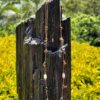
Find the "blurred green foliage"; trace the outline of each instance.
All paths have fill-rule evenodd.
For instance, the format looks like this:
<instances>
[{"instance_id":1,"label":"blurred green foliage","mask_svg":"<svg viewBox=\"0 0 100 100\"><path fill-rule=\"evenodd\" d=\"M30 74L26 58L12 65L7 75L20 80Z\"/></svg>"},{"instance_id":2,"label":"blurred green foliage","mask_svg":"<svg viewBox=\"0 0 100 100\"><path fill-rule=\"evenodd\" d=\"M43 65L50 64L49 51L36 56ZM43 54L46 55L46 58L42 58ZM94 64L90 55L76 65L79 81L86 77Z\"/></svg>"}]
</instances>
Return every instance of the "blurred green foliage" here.
<instances>
[{"instance_id":1,"label":"blurred green foliage","mask_svg":"<svg viewBox=\"0 0 100 100\"><path fill-rule=\"evenodd\" d=\"M65 15L70 15L71 16L75 15L80 12L86 14L93 15L97 16L100 15L100 1L98 0L61 0L62 2L63 10Z\"/></svg>"},{"instance_id":2,"label":"blurred green foliage","mask_svg":"<svg viewBox=\"0 0 100 100\"><path fill-rule=\"evenodd\" d=\"M91 44L95 45L99 45L100 39L100 32L99 28L100 24L94 23L100 21L100 17L98 18L95 16L100 16L100 4L99 0L61 0L63 11L63 16L71 16L72 18L72 38L75 37L80 40L85 40L89 42ZM17 25L21 22L31 17L35 17L34 15L35 13L41 6L46 0L19 0L15 1L11 0L3 0L1 1L0 2L0 35L4 36L13 33L15 33L15 29L16 25ZM81 15L77 14L80 13L81 13ZM77 32L78 33L73 33L73 32ZM80 18L78 17L79 15L80 17ZM76 22L76 26L75 24ZM95 17L92 17L93 16ZM80 38L82 39L79 39Z\"/></svg>"},{"instance_id":3,"label":"blurred green foliage","mask_svg":"<svg viewBox=\"0 0 100 100\"><path fill-rule=\"evenodd\" d=\"M37 0L31 1L33 0L16 0L18 1L10 0L3 0L1 1L0 2L0 35L4 36L7 35L12 34L10 33L15 33L15 28L18 24L27 19L31 17L34 17L34 15L38 8L42 5L43 1Z\"/></svg>"},{"instance_id":4,"label":"blurred green foliage","mask_svg":"<svg viewBox=\"0 0 100 100\"><path fill-rule=\"evenodd\" d=\"M83 42L87 41L89 44L97 46L100 46L100 16L92 16L84 14L77 14L76 16L72 18L72 39L79 40L77 41Z\"/></svg>"}]
</instances>

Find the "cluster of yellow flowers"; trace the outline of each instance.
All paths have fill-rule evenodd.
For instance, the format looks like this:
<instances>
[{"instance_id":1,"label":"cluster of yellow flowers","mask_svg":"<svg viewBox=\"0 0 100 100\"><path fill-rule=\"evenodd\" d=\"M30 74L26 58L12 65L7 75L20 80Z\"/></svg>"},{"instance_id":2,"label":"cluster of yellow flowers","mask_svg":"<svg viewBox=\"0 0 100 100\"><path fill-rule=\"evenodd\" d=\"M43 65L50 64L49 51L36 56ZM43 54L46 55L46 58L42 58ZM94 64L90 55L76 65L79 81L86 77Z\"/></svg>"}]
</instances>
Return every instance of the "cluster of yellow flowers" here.
<instances>
[{"instance_id":1,"label":"cluster of yellow flowers","mask_svg":"<svg viewBox=\"0 0 100 100\"><path fill-rule=\"evenodd\" d=\"M100 47L98 47L90 46L89 44L85 43L83 43L81 44L75 41L72 41L72 100L100 100Z\"/></svg>"},{"instance_id":2,"label":"cluster of yellow flowers","mask_svg":"<svg viewBox=\"0 0 100 100\"><path fill-rule=\"evenodd\" d=\"M100 48L95 47L91 46L86 43L83 43L81 44L75 41L72 41L72 100L100 100L100 65ZM16 64L15 66L16 60L16 53L15 44L16 42L14 34L9 36L4 37L0 37L0 100L18 100L18 98L16 90Z\"/></svg>"},{"instance_id":3,"label":"cluster of yellow flowers","mask_svg":"<svg viewBox=\"0 0 100 100\"><path fill-rule=\"evenodd\" d=\"M15 44L15 36L13 35L9 35L11 36L1 37L0 38L0 100L17 100L16 85L16 74L15 59L16 61L15 55L16 57L15 53L16 55Z\"/></svg>"}]
</instances>

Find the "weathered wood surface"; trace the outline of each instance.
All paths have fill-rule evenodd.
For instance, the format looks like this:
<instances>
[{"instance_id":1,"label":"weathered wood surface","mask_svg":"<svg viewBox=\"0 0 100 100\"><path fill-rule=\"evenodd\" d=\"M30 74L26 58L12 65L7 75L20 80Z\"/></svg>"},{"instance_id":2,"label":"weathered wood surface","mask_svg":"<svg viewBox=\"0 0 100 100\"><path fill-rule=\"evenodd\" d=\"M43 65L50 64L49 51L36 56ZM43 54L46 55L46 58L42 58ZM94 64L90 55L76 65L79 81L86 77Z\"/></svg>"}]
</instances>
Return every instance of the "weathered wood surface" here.
<instances>
[{"instance_id":1,"label":"weathered wood surface","mask_svg":"<svg viewBox=\"0 0 100 100\"><path fill-rule=\"evenodd\" d=\"M36 73L35 80L33 81L35 81L34 85L35 89L34 94L34 100L45 100L44 97L44 91L43 76L43 64L42 66L43 62L43 51L44 53L43 48L44 50L43 45L39 45L36 49L37 53L36 51L36 61L37 67L38 71L37 69L38 72ZM36 15L36 19L35 23L36 29L36 37L39 37L43 42L44 36L44 29L45 21L44 23L45 15L45 8L44 10L45 6L44 4L37 12Z\"/></svg>"},{"instance_id":2,"label":"weathered wood surface","mask_svg":"<svg viewBox=\"0 0 100 100\"><path fill-rule=\"evenodd\" d=\"M23 34L25 34L23 32L24 30L23 29L24 27L23 23L18 26L16 32L17 30L16 34L17 32L16 37L16 43L17 41L16 48L16 52L17 56L16 54L17 62L17 68L16 66L17 74L17 85L18 89L17 89L19 97L19 99L22 99L23 95L22 93L23 89L23 84L22 86L23 82L22 84L24 78L23 75L23 63L22 65L23 61L23 56L22 55L23 51L22 53L23 47L22 49L23 43L22 44L23 40L23 36L24 38ZM22 31L22 30L23 30L23 31Z\"/></svg>"},{"instance_id":3,"label":"weathered wood surface","mask_svg":"<svg viewBox=\"0 0 100 100\"><path fill-rule=\"evenodd\" d=\"M59 36L60 38L60 0L52 0L54 1L48 4L49 8L48 6L48 13L49 11L48 16L48 37L49 41L48 45L50 49L54 51L58 49L60 45ZM53 44L52 42L52 37L54 40Z\"/></svg>"},{"instance_id":4,"label":"weathered wood surface","mask_svg":"<svg viewBox=\"0 0 100 100\"><path fill-rule=\"evenodd\" d=\"M60 100L61 94L61 76L62 72L61 74L62 71L61 66L61 62L57 56L58 55L55 55L51 53L52 54L48 54L48 86L49 100ZM53 52L55 52L60 46L60 40L59 42L60 34L60 2L59 0L55 0L48 5L49 6L48 10L49 14L48 19L48 42L49 40L48 45L48 49L52 51ZM53 38L53 43L52 41Z\"/></svg>"},{"instance_id":5,"label":"weathered wood surface","mask_svg":"<svg viewBox=\"0 0 100 100\"><path fill-rule=\"evenodd\" d=\"M29 90L28 89L30 89L30 91L32 91L31 95L33 93L33 89L31 90L31 87L29 88L30 84L31 84L33 87L32 82L31 83L29 82L32 81L32 77L33 73L31 73L32 71L31 69L33 68L32 61L31 53L32 53L30 46L24 45L24 38L26 34L25 33L26 30L29 25L31 25L33 28L34 26L33 22L34 23L32 20L32 24L29 20L26 22L24 22L19 25L16 29L16 60L17 58L16 62L16 66L17 80L17 89L19 100L32 100L30 99L26 99L29 98L28 94ZM34 29L33 32L35 32ZM31 75L31 76L28 75L32 74Z\"/></svg>"},{"instance_id":6,"label":"weathered wood surface","mask_svg":"<svg viewBox=\"0 0 100 100\"><path fill-rule=\"evenodd\" d=\"M60 39L59 41L60 35L60 18L61 14L60 9L60 1L58 0L53 0L53 1L47 4L48 5L48 9L45 9L45 4L37 11L35 19L30 19L27 21L20 24L16 29L16 57L17 61L16 65L17 77L17 90L19 98L19 100L46 100L45 85L45 83L43 77L44 69L43 71L44 53L44 46L42 45L37 45L37 46L30 44L24 44L24 39L26 35L29 35L34 38L34 37L39 38L42 40L40 41L44 41L45 35L45 26L46 22L45 21L46 15L46 10L48 10L48 50L50 50L52 52L47 54L47 71L48 79L47 77L48 94L49 100L60 100L61 95L62 81L62 58L57 55L56 56L53 52L57 51L59 49L60 45ZM64 100L71 100L71 52L70 33L70 18L65 19L67 20L62 21L63 31L63 36L65 43L68 43L68 46L66 48L66 60L67 64L65 68L66 77L65 81L65 85L68 87L64 89ZM31 33L27 34L25 31L30 25L32 28L32 29ZM53 38L53 42L52 40Z\"/></svg>"},{"instance_id":7,"label":"weathered wood surface","mask_svg":"<svg viewBox=\"0 0 100 100\"><path fill-rule=\"evenodd\" d=\"M62 21L63 31L63 35L64 39L66 44L67 42L68 46L66 48L66 55L65 59L67 63L66 67L65 68L66 77L65 81L65 85L67 85L67 88L64 89L64 100L71 100L71 23L70 18L65 19L67 20Z\"/></svg>"}]
</instances>

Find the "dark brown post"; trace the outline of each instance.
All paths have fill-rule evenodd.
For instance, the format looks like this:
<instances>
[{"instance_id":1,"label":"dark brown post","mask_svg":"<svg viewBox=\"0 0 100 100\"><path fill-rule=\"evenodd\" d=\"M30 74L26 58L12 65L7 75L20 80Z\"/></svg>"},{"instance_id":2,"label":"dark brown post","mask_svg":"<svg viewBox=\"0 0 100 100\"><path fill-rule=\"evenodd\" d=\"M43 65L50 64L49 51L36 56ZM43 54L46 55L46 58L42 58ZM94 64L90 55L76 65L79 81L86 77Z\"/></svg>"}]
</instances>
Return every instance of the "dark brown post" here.
<instances>
[{"instance_id":1,"label":"dark brown post","mask_svg":"<svg viewBox=\"0 0 100 100\"><path fill-rule=\"evenodd\" d=\"M33 96L33 90L35 89L32 89L33 86L32 79L33 81L32 77L33 73L32 72L33 66L32 55L32 51L30 46L29 45L25 45L24 42L24 37L26 36L25 31L30 24L33 28L34 26L34 21L32 22L33 24L31 24L29 20L26 22L24 22L17 26L16 31L16 65L17 81L17 89L19 100L32 100L30 99L26 99L30 97L29 96L30 94L32 98ZM33 30L34 32L32 33L35 33L35 30ZM31 73L31 77L30 75Z\"/></svg>"},{"instance_id":2,"label":"dark brown post","mask_svg":"<svg viewBox=\"0 0 100 100\"><path fill-rule=\"evenodd\" d=\"M17 90L19 97L20 100L23 98L23 91L22 93L23 89L23 78L24 80L23 74L24 76L23 71L23 45L24 33L25 27L24 23L22 23L17 27L16 32L16 56L17 62L16 60L17 64L16 62L17 66L16 68L17 74Z\"/></svg>"},{"instance_id":3,"label":"dark brown post","mask_svg":"<svg viewBox=\"0 0 100 100\"><path fill-rule=\"evenodd\" d=\"M30 19L27 21L20 24L16 29L16 57L17 61L16 65L17 77L17 88L18 92L19 100L46 100L46 86L43 78L44 72L43 68L44 56L44 44L35 45L33 44L27 43L26 45L24 42L25 37L27 36L26 32L25 32L30 25L33 29L31 33L27 35L32 35L30 36L33 38L39 38L43 43L45 36L44 32L45 33L46 15L46 11L48 10L48 21L47 19L48 25L48 51L49 51L47 55L47 78L48 96L48 100L60 100L61 96L62 88L62 57L60 53L56 53L56 55L54 52L58 51L61 46L60 43L60 25L61 17L60 17L62 13L60 10L60 0L53 0L48 3L47 2L48 8L49 9L45 9L45 3L36 13L36 18L31 21L33 22L30 22ZM66 75L65 84L66 88L64 88L63 92L64 100L71 100L71 44L70 39L71 41L70 34L70 18L65 19L67 20L62 21L63 32L62 33L64 39L65 45L67 42L68 46L66 48L66 55L65 59L67 63L64 70Z\"/></svg>"},{"instance_id":4,"label":"dark brown post","mask_svg":"<svg viewBox=\"0 0 100 100\"><path fill-rule=\"evenodd\" d=\"M43 45L38 45L36 48L36 53L35 51L36 55L36 59L37 71L38 71L35 76L34 83L34 100L45 100L44 97L44 88L43 73L43 64L42 66L43 62L43 55L44 57L43 52L44 54L43 48L44 50ZM37 11L36 16L35 26L36 28L36 37L40 38L43 42L44 36L44 29L45 21L44 23L45 17L45 8L44 10L45 6L44 8L45 5L44 5Z\"/></svg>"},{"instance_id":5,"label":"dark brown post","mask_svg":"<svg viewBox=\"0 0 100 100\"><path fill-rule=\"evenodd\" d=\"M67 88L65 88L64 93L64 100L71 100L71 23L70 18L65 19L67 20L62 21L63 31L63 36L65 41L68 45L66 49L66 60L67 64L65 68L66 76L65 84L67 85Z\"/></svg>"}]
</instances>

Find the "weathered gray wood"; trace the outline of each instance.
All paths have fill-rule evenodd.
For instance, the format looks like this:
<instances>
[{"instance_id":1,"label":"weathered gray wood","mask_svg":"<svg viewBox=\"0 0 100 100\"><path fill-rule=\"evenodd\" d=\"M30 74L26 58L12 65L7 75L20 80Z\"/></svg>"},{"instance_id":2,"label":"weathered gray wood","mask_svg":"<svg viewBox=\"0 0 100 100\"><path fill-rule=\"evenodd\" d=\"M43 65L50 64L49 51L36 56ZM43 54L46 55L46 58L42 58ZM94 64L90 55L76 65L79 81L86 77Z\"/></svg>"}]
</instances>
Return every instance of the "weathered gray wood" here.
<instances>
[{"instance_id":1,"label":"weathered gray wood","mask_svg":"<svg viewBox=\"0 0 100 100\"><path fill-rule=\"evenodd\" d=\"M21 63L20 67L23 68L21 70L21 74L20 75L22 83L21 82L22 86L22 92L21 90L22 98L21 99L23 100L24 96L24 84L25 86L24 81L24 72L23 59L23 42L25 34L24 35L25 28L25 24L23 23L22 22L21 26L20 39L21 39L20 43L21 49L20 47L20 52L21 58L20 59Z\"/></svg>"},{"instance_id":2,"label":"weathered gray wood","mask_svg":"<svg viewBox=\"0 0 100 100\"><path fill-rule=\"evenodd\" d=\"M29 72L30 68L29 69L30 65L31 62L30 62L32 58L30 59L29 53L30 55L30 52L31 54L30 49L26 49L29 47L25 47L24 44L24 38L26 34L25 33L26 28L31 25L33 28L34 26L34 24L29 21L22 23L16 28L16 55L17 53L16 57L17 61L16 59L17 63L16 64L17 78L17 82L18 90L19 100L27 100L28 97L29 99L29 94L33 94L32 93L28 93L28 90L30 85L28 83L28 79L32 77L33 73ZM27 74L31 74L31 77L28 77ZM35 29L34 32L35 34ZM32 64L31 66L33 67ZM32 36L34 36L33 34Z\"/></svg>"},{"instance_id":3,"label":"weathered gray wood","mask_svg":"<svg viewBox=\"0 0 100 100\"><path fill-rule=\"evenodd\" d=\"M44 56L44 45L37 45L37 46L29 44L24 44L24 38L27 34L25 33L25 31L30 25L33 29L31 33L32 34L28 34L29 35L33 37L40 38L42 42L43 40L44 42L45 37L46 11L48 10L48 21L47 19L48 25L48 50L50 50L52 52L47 54L47 73L48 77L47 80L48 94L49 100L60 100L61 95L62 83L62 61L62 57L59 57L58 54L54 54L54 52L58 50L60 46L60 39L59 41L60 35L60 20L61 22L60 15L61 15L60 8L60 1L58 0L54 0L47 4L49 9L45 9L45 4L37 11L35 20L31 19L33 21L32 22L29 20L20 24L17 28L16 31L16 57L17 61L16 65L17 79L17 89L19 97L19 100L46 100L46 88L45 83L43 77L44 72L43 68ZM65 72L66 74L65 85L68 87L64 89L64 100L71 100L71 52L70 33L70 18L65 19L67 20L62 21L63 30L62 34L63 33L64 42L67 43L68 43L68 47L66 49L66 57L65 57L67 64L65 67Z\"/></svg>"},{"instance_id":4,"label":"weathered gray wood","mask_svg":"<svg viewBox=\"0 0 100 100\"><path fill-rule=\"evenodd\" d=\"M71 23L70 18L65 19L67 20L62 21L63 31L63 36L66 44L67 42L68 46L66 48L66 55L65 59L67 63L67 65L65 67L65 72L66 74L65 85L68 87L64 89L64 100L71 100Z\"/></svg>"},{"instance_id":5,"label":"weathered gray wood","mask_svg":"<svg viewBox=\"0 0 100 100\"><path fill-rule=\"evenodd\" d=\"M43 64L42 66L43 62L43 56L44 58L43 52L44 54L43 48L44 50L43 45L39 45L36 49L36 62L37 68L38 70L36 71L38 71L35 78L34 83L35 81L34 85L35 89L34 94L35 92L34 96L35 94L34 99L35 100L45 100L44 95L44 85L42 81L43 81ZM37 11L36 16L36 20L35 24L36 28L36 37L40 37L43 42L44 36L44 32L45 18L45 5L44 5Z\"/></svg>"},{"instance_id":6,"label":"weathered gray wood","mask_svg":"<svg viewBox=\"0 0 100 100\"><path fill-rule=\"evenodd\" d=\"M39 9L39 11L37 12L37 14L36 14L36 32L37 34L36 35L37 37L41 37L41 39L44 39L44 29L45 27L44 26L46 22L44 22L45 21L45 13L47 12L45 10L48 10L49 13L48 13L48 24L49 26L48 26L48 48L49 50L54 51L58 49L60 45L59 45L60 44L59 38L60 38L60 3L59 3L59 0L54 0L54 1L48 4L48 6L49 8L48 9L45 9L45 5L42 6L41 9ZM55 59L52 61L53 63L52 64L50 63L50 65L47 66L47 67L50 66L50 69L48 69L49 70L48 72L50 73L51 76L48 75L48 80L50 80L50 82L47 82L48 83L48 88L50 89L48 91L49 92L49 100L59 100L60 97L61 84L58 83L62 83L60 82L61 81L60 78L58 77L59 76L59 71L57 72L57 70L55 70L55 67L56 67L56 69L57 69L57 67L54 65L54 62L56 61ZM43 89L43 87L45 88L45 87L40 85L40 88L39 88L41 92L41 93L39 92L39 90L37 89L37 92L40 93L40 96L39 95L40 99L39 98L36 98L38 100L39 99L39 100L45 100L43 98L45 98L45 91L44 91L45 89ZM38 54L39 54L39 57L41 60L37 60L40 61L41 64L40 64L40 67L42 66L43 67L43 66L41 65L43 63L43 60L42 59L43 59L43 47L37 50ZM39 77L40 79L43 79L43 71L41 71L41 74L40 77ZM52 43L52 38L54 38L54 42ZM60 66L58 66L58 70ZM61 77L61 73L60 73L60 77ZM35 92L35 94L38 94ZM51 56L51 58L53 57ZM42 70L42 68L40 68ZM53 74L51 74L52 72ZM38 78L37 80L39 80ZM38 83L36 85L38 85ZM52 60L52 59L49 59ZM42 53L40 54L40 53ZM42 63L41 62L42 61ZM52 76L52 75L54 75ZM57 84L55 85L55 84ZM56 86L56 85L58 85ZM38 52L39 51L39 52ZM42 54L42 55L41 55ZM48 59L48 58L47 59ZM39 63L39 62L38 62ZM54 68L53 67L54 67ZM51 69L51 70L50 70ZM37 87L38 87L38 86ZM59 92L58 91L59 91Z\"/></svg>"},{"instance_id":7,"label":"weathered gray wood","mask_svg":"<svg viewBox=\"0 0 100 100\"><path fill-rule=\"evenodd\" d=\"M62 80L62 65L61 58L58 57L58 55L50 54L48 54L48 90L49 100L60 100L61 94L61 88L62 84L60 83L62 83L61 78Z\"/></svg>"},{"instance_id":8,"label":"weathered gray wood","mask_svg":"<svg viewBox=\"0 0 100 100\"><path fill-rule=\"evenodd\" d=\"M17 79L17 92L19 95L20 86L20 82L19 84L20 80L20 79L19 75L20 77L19 65L20 67L19 63L20 59L19 58L19 44L18 46L19 42L18 39L19 41L19 35L18 35L20 32L20 28L21 27L17 26L16 31L16 69L17 77L16 75Z\"/></svg>"},{"instance_id":9,"label":"weathered gray wood","mask_svg":"<svg viewBox=\"0 0 100 100\"><path fill-rule=\"evenodd\" d=\"M61 69L62 65L61 60L58 56L59 55L56 55L50 54L48 58L48 64L49 62L48 67L48 86L49 100L60 100L61 94L61 86L62 86L61 84L62 68ZM54 0L49 4L48 13L49 11L48 15L49 13L48 20L48 42L49 40L48 45L48 49L52 51L53 52L59 49L60 45L60 39L59 41L60 37L60 13L61 15L60 8L60 1L58 0Z\"/></svg>"},{"instance_id":10,"label":"weathered gray wood","mask_svg":"<svg viewBox=\"0 0 100 100\"><path fill-rule=\"evenodd\" d=\"M33 54L34 50L31 45L25 44L24 45L24 40L23 43L23 65L24 65L23 69L24 73L23 72L24 76L24 83L23 81L24 85L23 83L24 88L23 86L24 89L23 94L24 92L23 99L24 100L32 100L34 96L34 89L33 74L33 67L34 69L33 60ZM27 21L26 24L26 28L30 26L33 28L32 33L31 31L30 36L34 37L35 35L34 20L35 19L31 19Z\"/></svg>"},{"instance_id":11,"label":"weathered gray wood","mask_svg":"<svg viewBox=\"0 0 100 100\"><path fill-rule=\"evenodd\" d=\"M26 93L25 96L26 96L25 100L32 100L34 96L34 85L33 76L34 72L33 74L34 64L32 63L34 63L33 59L34 53L35 51L31 45L27 44L25 45L26 47L26 49L24 49L26 53L25 61L26 59L25 64L26 68L25 66L26 70L25 71L25 75L26 81L25 79L26 85L25 84L26 91L25 89ZM30 26L30 24L33 29L32 33L31 34L33 35L31 35L34 39L35 34L35 30L34 21L36 20L32 20L32 22L29 22L29 26Z\"/></svg>"},{"instance_id":12,"label":"weathered gray wood","mask_svg":"<svg viewBox=\"0 0 100 100\"><path fill-rule=\"evenodd\" d=\"M22 100L23 96L23 91L22 93L23 89L23 78L24 80L23 73L23 54L22 56L23 52L23 46L22 48L23 44L24 32L23 33L24 29L23 23L19 25L17 29L16 37L17 41L16 50L17 57L16 55L17 59L17 79L18 91L19 99Z\"/></svg>"},{"instance_id":13,"label":"weathered gray wood","mask_svg":"<svg viewBox=\"0 0 100 100\"><path fill-rule=\"evenodd\" d=\"M52 2L48 4L49 8L48 6L48 13L49 11L48 16L48 38L49 40L48 47L52 49L53 51L53 49L56 50L59 48L60 44L59 38L60 36L60 0L53 0ZM54 42L52 42L52 39L54 39Z\"/></svg>"},{"instance_id":14,"label":"weathered gray wood","mask_svg":"<svg viewBox=\"0 0 100 100\"><path fill-rule=\"evenodd\" d=\"M23 100L32 100L34 95L33 92L34 92L34 88L33 85L34 87L33 82L33 69L34 65L33 67L33 62L32 55L33 57L32 52L33 50L31 46L27 44L24 44L24 50L25 48L24 55L23 61L24 59L23 63L24 62L23 66L24 64L24 80L25 78L24 82L25 86L24 84L25 87L24 88L25 92Z\"/></svg>"},{"instance_id":15,"label":"weathered gray wood","mask_svg":"<svg viewBox=\"0 0 100 100\"><path fill-rule=\"evenodd\" d=\"M56 56L52 54L50 56L49 54L48 61L48 90L49 100L60 100L61 94L61 82L62 68L61 61L58 60L60 59ZM58 0L52 0L54 1L50 3L49 6L48 13L49 11L48 15L49 13L48 20L48 24L49 22L48 29L49 29L48 32L48 38L49 40L48 45L48 49L52 51L53 52L57 50L58 50L58 49L60 46L60 40L59 42L60 34L60 13L61 15L60 8L60 1ZM52 41L53 38L53 43Z\"/></svg>"}]
</instances>

